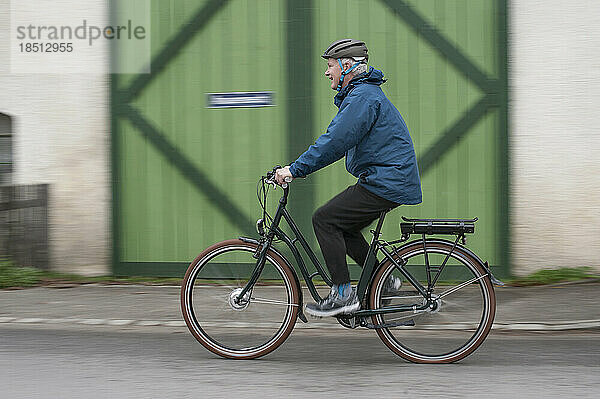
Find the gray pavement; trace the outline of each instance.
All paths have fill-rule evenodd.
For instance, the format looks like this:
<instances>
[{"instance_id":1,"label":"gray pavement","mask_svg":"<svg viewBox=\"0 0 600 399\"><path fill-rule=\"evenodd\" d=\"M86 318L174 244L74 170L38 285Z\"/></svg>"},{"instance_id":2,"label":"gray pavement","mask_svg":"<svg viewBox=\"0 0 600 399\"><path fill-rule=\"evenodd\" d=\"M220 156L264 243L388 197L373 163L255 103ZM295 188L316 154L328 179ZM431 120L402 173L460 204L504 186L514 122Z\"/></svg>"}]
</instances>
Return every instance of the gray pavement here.
<instances>
[{"instance_id":1,"label":"gray pavement","mask_svg":"<svg viewBox=\"0 0 600 399\"><path fill-rule=\"evenodd\" d=\"M0 290L0 326L4 324L21 325L47 324L71 326L106 326L135 328L156 327L185 328L179 306L179 287L170 286L114 285L89 284L63 288L41 287L19 290ZM500 331L554 331L585 330L600 333L600 307L597 302L600 291L600 282L531 287L500 287L496 289L498 303L494 329ZM297 329L337 329L341 328L333 318L309 319L309 323L298 322Z\"/></svg>"},{"instance_id":2,"label":"gray pavement","mask_svg":"<svg viewBox=\"0 0 600 399\"><path fill-rule=\"evenodd\" d=\"M545 398L597 398L600 391L600 333L580 333L491 334L476 352L459 363L451 365L419 365L406 362L387 349L373 331L358 331L339 328L332 334L294 331L279 349L256 361L230 361L218 357L203 348L184 329L89 326L74 330L45 325L0 324L0 397L9 399L86 398L260 398L330 398L334 397L363 398Z\"/></svg>"},{"instance_id":3,"label":"gray pavement","mask_svg":"<svg viewBox=\"0 0 600 399\"><path fill-rule=\"evenodd\" d=\"M207 351L191 337L180 316L178 287L86 285L63 288L42 287L20 290L0 290L0 385L4 388L0 396L13 399L28 398L228 398L240 396L247 398L328 398L338 396L392 398L402 397L487 398L517 397L522 398L596 398L599 392L600 318L597 302L600 283L525 288L497 288L498 305L495 329L476 352L456 365L424 366L405 362L388 350L373 331L364 329L347 330L332 319L309 319L308 325L300 322L281 348L258 361L248 362L227 361ZM416 340L428 340L425 335Z\"/></svg>"}]
</instances>

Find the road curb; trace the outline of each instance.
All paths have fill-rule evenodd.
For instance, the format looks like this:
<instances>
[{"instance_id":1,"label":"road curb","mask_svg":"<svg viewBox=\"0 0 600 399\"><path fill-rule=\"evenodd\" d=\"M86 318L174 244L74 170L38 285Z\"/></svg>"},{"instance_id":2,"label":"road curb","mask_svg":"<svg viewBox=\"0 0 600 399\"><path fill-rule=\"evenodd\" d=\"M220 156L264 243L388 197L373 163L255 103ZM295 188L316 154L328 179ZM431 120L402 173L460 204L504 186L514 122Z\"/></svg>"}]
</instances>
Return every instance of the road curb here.
<instances>
[{"instance_id":1,"label":"road curb","mask_svg":"<svg viewBox=\"0 0 600 399\"><path fill-rule=\"evenodd\" d=\"M129 327L169 327L182 328L186 326L184 321L180 320L142 320L120 319L89 319L67 318L47 318L35 317L19 318L8 316L0 317L0 324L58 324L96 326ZM591 330L600 329L600 319L596 320L584 320L553 322L504 323L494 323L492 327L493 331L519 331L524 332L551 331ZM340 329L340 325L333 323L312 322L304 323L299 322L295 328L316 330L321 329ZM442 329L440 326L418 327L405 327L410 329L429 330L442 330L455 331L468 329L473 327L459 323L446 325ZM261 323L255 323L251 325L257 328L261 328Z\"/></svg>"}]
</instances>

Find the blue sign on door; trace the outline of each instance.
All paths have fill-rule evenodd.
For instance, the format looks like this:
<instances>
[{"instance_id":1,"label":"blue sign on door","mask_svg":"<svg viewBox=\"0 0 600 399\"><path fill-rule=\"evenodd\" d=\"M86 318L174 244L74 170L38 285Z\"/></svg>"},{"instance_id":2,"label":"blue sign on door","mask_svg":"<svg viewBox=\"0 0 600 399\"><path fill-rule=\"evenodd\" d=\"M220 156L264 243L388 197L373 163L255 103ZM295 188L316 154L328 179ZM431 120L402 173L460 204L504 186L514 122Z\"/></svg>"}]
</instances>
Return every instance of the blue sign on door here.
<instances>
[{"instance_id":1,"label":"blue sign on door","mask_svg":"<svg viewBox=\"0 0 600 399\"><path fill-rule=\"evenodd\" d=\"M228 93L207 93L207 108L225 108L248 107L260 107L273 106L273 92L232 92Z\"/></svg>"}]
</instances>

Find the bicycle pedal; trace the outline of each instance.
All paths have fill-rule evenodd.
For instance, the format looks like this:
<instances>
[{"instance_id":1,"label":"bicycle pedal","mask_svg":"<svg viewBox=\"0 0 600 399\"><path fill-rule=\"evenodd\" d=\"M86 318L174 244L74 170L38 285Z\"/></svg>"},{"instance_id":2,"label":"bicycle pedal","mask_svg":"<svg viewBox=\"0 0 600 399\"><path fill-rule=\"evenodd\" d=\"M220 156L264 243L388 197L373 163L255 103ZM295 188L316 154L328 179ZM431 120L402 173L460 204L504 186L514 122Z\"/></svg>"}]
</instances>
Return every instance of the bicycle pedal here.
<instances>
[{"instance_id":1,"label":"bicycle pedal","mask_svg":"<svg viewBox=\"0 0 600 399\"><path fill-rule=\"evenodd\" d=\"M299 317L301 321L305 323L308 323L308 319L307 319L305 314L303 313L305 312L300 311L298 315L298 319Z\"/></svg>"}]
</instances>

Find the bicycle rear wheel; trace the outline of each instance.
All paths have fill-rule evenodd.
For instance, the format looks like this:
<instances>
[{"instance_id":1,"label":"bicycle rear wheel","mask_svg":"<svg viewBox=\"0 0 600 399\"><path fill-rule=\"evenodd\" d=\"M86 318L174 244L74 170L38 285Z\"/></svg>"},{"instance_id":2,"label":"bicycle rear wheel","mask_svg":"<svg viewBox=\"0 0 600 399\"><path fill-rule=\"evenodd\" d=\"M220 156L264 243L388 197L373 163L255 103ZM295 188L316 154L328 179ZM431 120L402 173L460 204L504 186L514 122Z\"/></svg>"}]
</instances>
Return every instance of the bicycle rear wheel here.
<instances>
[{"instance_id":1,"label":"bicycle rear wheel","mask_svg":"<svg viewBox=\"0 0 600 399\"><path fill-rule=\"evenodd\" d=\"M190 265L182 283L181 294L181 304L183 316L190 331L199 342L210 351L226 358L243 359L252 359L268 354L282 344L292 331L297 318L300 294L294 273L282 258L272 251L268 252L266 262L258 280L247 294L238 301L239 295L251 277L257 261L254 257L257 245L239 240L228 240L209 247L196 258Z\"/></svg>"},{"instance_id":2,"label":"bicycle rear wheel","mask_svg":"<svg viewBox=\"0 0 600 399\"><path fill-rule=\"evenodd\" d=\"M427 240L427 253L430 266L439 267L448 258L433 292L437 299L434 309L390 313L373 316L373 323L381 327L376 330L380 338L394 353L407 360L418 363L449 363L457 361L469 355L479 347L489 333L494 319L496 304L494 290L486 271L475 258L459 246L452 250L453 243L441 240ZM372 309L401 305L422 305L426 303L424 298L402 275L392 262L387 260L382 265L374 277L370 291L369 302ZM426 287L425 259L422 241L416 241L403 247L394 255L397 261L404 260L406 269ZM384 296L384 285L389 275L403 278L403 285L397 294Z\"/></svg>"}]
</instances>

